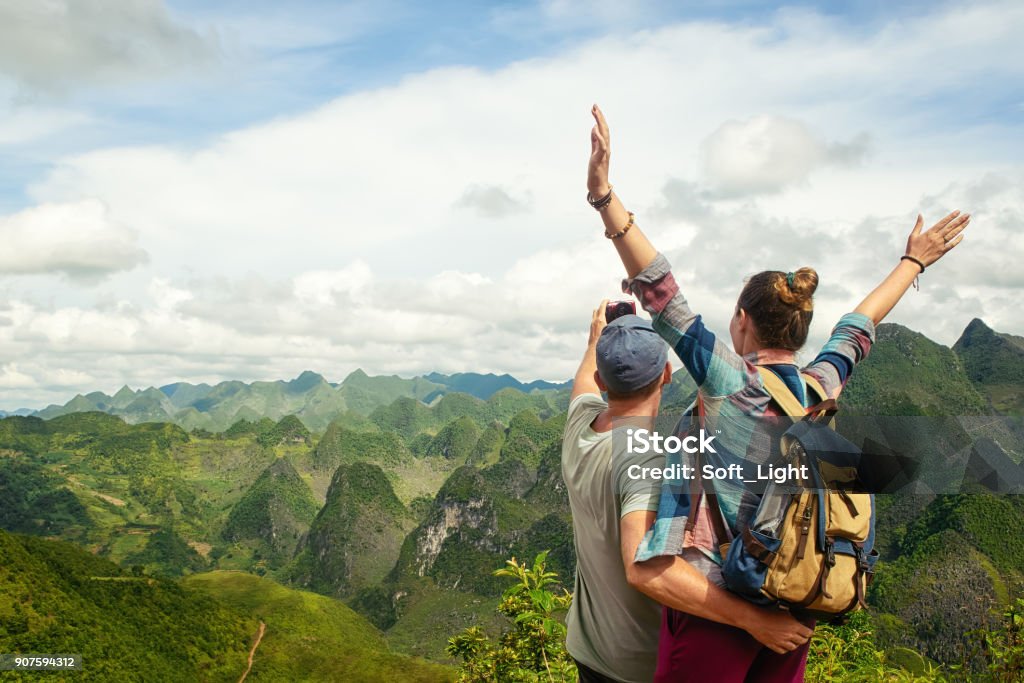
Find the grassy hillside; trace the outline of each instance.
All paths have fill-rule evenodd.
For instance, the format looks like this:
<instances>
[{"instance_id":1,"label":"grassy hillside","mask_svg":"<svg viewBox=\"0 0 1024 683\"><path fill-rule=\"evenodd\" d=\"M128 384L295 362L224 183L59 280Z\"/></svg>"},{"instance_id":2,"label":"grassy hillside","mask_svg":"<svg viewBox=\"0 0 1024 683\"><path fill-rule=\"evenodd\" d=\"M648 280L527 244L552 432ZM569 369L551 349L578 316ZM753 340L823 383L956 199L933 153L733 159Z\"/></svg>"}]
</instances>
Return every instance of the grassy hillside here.
<instances>
[{"instance_id":1,"label":"grassy hillside","mask_svg":"<svg viewBox=\"0 0 1024 683\"><path fill-rule=\"evenodd\" d=\"M170 580L132 575L116 565L66 543L0 532L0 653L74 653L83 655L83 671L73 679L88 681L236 681L245 667L248 644L256 628L256 619ZM3 680L37 680L41 674L6 674Z\"/></svg>"},{"instance_id":2,"label":"grassy hillside","mask_svg":"<svg viewBox=\"0 0 1024 683\"><path fill-rule=\"evenodd\" d=\"M240 572L220 572L193 575L184 582L187 587L215 596L221 602L242 613L250 614L266 624L265 634L256 652L248 681L336 681L376 683L389 680L428 683L453 680L453 671L446 667L390 652L382 634L363 618L339 601L309 592L286 588L268 579Z\"/></svg>"},{"instance_id":3,"label":"grassy hillside","mask_svg":"<svg viewBox=\"0 0 1024 683\"><path fill-rule=\"evenodd\" d=\"M867 415L984 415L987 411L986 401L974 387L959 356L950 349L932 341L923 335L896 324L885 323L878 326L876 343L867 358L858 365L842 394L841 403L844 411Z\"/></svg>"}]
</instances>

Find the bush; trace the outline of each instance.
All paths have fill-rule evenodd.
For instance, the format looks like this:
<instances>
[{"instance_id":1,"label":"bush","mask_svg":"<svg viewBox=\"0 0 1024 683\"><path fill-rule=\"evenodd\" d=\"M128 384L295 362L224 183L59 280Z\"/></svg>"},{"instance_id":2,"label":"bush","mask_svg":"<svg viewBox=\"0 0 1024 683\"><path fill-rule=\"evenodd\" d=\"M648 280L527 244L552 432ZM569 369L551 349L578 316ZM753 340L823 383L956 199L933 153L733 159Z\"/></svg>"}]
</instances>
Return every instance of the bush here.
<instances>
[{"instance_id":1,"label":"bush","mask_svg":"<svg viewBox=\"0 0 1024 683\"><path fill-rule=\"evenodd\" d=\"M577 681L576 666L564 647L566 628L554 615L569 608L572 595L563 589L561 594L552 592L550 586L558 583L557 573L545 571L546 552L541 552L534 560L532 567L513 558L507 561L507 567L493 572L497 576L511 578L516 582L504 592L498 611L512 619L512 625L495 642L478 626L471 627L449 640L446 650L449 655L461 661L458 682L495 681L533 683L556 681L564 683Z\"/></svg>"},{"instance_id":2,"label":"bush","mask_svg":"<svg viewBox=\"0 0 1024 683\"><path fill-rule=\"evenodd\" d=\"M1011 683L1024 680L1024 599L1018 598L1003 611L1001 628L993 630L981 629L970 634L975 644L975 653L984 664L983 675L975 675L975 679L989 681L993 683ZM968 669L965 662L964 670Z\"/></svg>"}]
</instances>

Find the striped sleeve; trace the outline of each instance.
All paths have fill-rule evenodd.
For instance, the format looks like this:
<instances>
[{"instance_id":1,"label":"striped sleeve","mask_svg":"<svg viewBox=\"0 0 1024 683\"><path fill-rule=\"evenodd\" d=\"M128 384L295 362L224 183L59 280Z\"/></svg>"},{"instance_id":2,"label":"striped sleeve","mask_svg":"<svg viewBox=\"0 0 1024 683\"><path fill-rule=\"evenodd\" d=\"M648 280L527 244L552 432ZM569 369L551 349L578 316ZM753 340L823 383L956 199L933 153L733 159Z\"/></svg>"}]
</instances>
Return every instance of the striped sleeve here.
<instances>
[{"instance_id":1,"label":"striped sleeve","mask_svg":"<svg viewBox=\"0 0 1024 683\"><path fill-rule=\"evenodd\" d=\"M711 397L724 397L740 391L752 382L756 376L753 366L745 361L705 326L700 315L695 314L680 291L667 259L660 253L637 277L623 282L623 291L632 293L651 316L653 326L671 347L705 395Z\"/></svg>"},{"instance_id":2,"label":"striped sleeve","mask_svg":"<svg viewBox=\"0 0 1024 683\"><path fill-rule=\"evenodd\" d=\"M848 313L841 318L833 330L830 337L817 356L803 371L819 380L831 399L837 397L849 379L856 365L867 356L875 340L875 326L871 319L861 313Z\"/></svg>"}]
</instances>

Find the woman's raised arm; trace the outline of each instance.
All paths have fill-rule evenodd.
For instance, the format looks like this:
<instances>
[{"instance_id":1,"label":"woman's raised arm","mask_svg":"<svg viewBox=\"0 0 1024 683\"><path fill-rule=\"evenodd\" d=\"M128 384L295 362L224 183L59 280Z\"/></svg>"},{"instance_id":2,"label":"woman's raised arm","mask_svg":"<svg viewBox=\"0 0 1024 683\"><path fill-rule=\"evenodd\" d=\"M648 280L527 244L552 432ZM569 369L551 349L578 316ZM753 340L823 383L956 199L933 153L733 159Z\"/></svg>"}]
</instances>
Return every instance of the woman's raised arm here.
<instances>
[{"instance_id":1,"label":"woman's raised arm","mask_svg":"<svg viewBox=\"0 0 1024 683\"><path fill-rule=\"evenodd\" d=\"M589 162L587 182L590 200L601 204L606 198L608 203L599 210L604 223L606 236L616 235L626 229L626 233L612 239L629 277L633 278L654 260L658 252L635 223L632 215L628 212L613 191L609 179L610 139L608 125L599 107L595 104L591 110L596 122L591 132L592 151Z\"/></svg>"}]
</instances>

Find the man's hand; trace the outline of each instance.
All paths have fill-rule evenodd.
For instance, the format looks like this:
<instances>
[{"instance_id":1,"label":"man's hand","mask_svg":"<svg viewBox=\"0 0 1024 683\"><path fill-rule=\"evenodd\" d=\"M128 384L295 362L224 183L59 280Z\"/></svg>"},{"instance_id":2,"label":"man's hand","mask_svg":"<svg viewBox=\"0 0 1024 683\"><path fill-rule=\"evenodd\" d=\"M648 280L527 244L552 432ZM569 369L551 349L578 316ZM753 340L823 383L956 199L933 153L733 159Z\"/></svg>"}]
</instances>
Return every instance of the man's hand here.
<instances>
[{"instance_id":1,"label":"man's hand","mask_svg":"<svg viewBox=\"0 0 1024 683\"><path fill-rule=\"evenodd\" d=\"M922 232L923 224L923 217L919 214L917 221L909 237L905 254L914 258L929 266L936 262L946 253L958 245L963 238L962 232L970 222L970 214L961 214L957 209L939 221L927 231Z\"/></svg>"},{"instance_id":2,"label":"man's hand","mask_svg":"<svg viewBox=\"0 0 1024 683\"><path fill-rule=\"evenodd\" d=\"M748 625L744 626L745 630L763 645L779 654L789 652L804 644L813 634L813 630L793 617L789 612L765 608L759 610L758 618Z\"/></svg>"},{"instance_id":3,"label":"man's hand","mask_svg":"<svg viewBox=\"0 0 1024 683\"><path fill-rule=\"evenodd\" d=\"M593 310L587 348L573 381L573 388L570 397L570 401L583 394L600 394L601 392L594 378L597 370L596 353L596 345L606 324L606 307L609 301L605 299L601 303L598 308Z\"/></svg>"},{"instance_id":4,"label":"man's hand","mask_svg":"<svg viewBox=\"0 0 1024 683\"><path fill-rule=\"evenodd\" d=\"M609 299L603 299L598 308L593 311L588 343L589 347L596 347L597 342L600 337L603 330L607 326L606 316L606 312Z\"/></svg>"},{"instance_id":5,"label":"man's hand","mask_svg":"<svg viewBox=\"0 0 1024 683\"><path fill-rule=\"evenodd\" d=\"M609 180L610 140L607 122L599 107L595 104L592 108L592 114L595 119L596 123L591 132L591 153L588 170L587 186L592 197L596 199L605 196L610 189Z\"/></svg>"}]
</instances>

